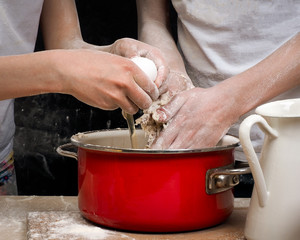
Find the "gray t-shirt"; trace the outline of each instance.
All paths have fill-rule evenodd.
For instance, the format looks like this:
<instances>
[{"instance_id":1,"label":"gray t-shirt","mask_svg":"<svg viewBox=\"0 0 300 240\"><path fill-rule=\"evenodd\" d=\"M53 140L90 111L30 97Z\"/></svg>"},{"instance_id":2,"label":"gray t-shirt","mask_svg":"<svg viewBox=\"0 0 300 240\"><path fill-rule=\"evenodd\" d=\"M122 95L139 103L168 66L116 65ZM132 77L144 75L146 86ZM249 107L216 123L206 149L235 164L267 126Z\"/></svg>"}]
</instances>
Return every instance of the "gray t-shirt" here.
<instances>
[{"instance_id":1,"label":"gray t-shirt","mask_svg":"<svg viewBox=\"0 0 300 240\"><path fill-rule=\"evenodd\" d=\"M8 1L0 1L0 56L5 56L21 54L33 53L39 24L39 20L43 4L43 0L10 0ZM14 118L14 100L8 100L0 101L0 163L12 151L13 145L13 137L15 129Z\"/></svg>"},{"instance_id":2,"label":"gray t-shirt","mask_svg":"<svg viewBox=\"0 0 300 240\"><path fill-rule=\"evenodd\" d=\"M246 1L234 0L230 1L210 0L172 0L173 5L178 14L178 42L179 48L183 55L187 71L195 86L206 88L213 86L224 80L245 70L253 66L276 50L279 47L299 32L300 26L300 1L296 0L273 0L269 1L263 0L252 0ZM259 154L264 134L259 130L257 126L254 126L251 132L254 147ZM297 87L273 99L300 98L300 87ZM228 132L238 137L238 132L239 124L235 124ZM245 157L239 147L236 152L236 159L244 161Z\"/></svg>"}]
</instances>

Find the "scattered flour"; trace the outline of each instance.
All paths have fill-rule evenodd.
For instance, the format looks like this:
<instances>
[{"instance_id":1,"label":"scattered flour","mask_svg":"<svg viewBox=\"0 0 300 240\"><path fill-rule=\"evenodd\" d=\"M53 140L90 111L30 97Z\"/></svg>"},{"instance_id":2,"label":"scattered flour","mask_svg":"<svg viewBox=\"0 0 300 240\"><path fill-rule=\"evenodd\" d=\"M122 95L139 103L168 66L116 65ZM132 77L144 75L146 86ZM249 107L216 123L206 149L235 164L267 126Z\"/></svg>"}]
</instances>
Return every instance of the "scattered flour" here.
<instances>
[{"instance_id":1,"label":"scattered flour","mask_svg":"<svg viewBox=\"0 0 300 240\"><path fill-rule=\"evenodd\" d=\"M58 239L63 240L68 239L77 240L103 240L116 239L116 237L119 239L134 239L124 234L116 231L108 230L102 228L94 225L86 220L77 212L65 212L30 212L28 215L28 232L27 234L28 240L51 240Z\"/></svg>"}]
</instances>

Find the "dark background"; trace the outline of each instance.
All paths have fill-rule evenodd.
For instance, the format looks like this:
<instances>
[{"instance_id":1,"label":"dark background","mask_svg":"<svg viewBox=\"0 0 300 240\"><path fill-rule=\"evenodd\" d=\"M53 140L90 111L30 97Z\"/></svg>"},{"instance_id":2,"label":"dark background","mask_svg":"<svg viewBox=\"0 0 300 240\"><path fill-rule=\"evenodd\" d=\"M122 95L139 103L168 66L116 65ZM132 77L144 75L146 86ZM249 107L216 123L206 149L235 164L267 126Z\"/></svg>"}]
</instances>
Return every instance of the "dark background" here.
<instances>
[{"instance_id":1,"label":"dark background","mask_svg":"<svg viewBox=\"0 0 300 240\"><path fill-rule=\"evenodd\" d=\"M19 193L21 195L77 195L77 163L75 159L62 157L55 152L58 146L68 142L71 136L79 132L102 129L111 129L121 127L127 127L126 122L123 118L120 110L110 111L105 111L91 107L79 101L71 96L59 94L47 94L36 96L16 99L15 106L15 120L16 124L15 145L15 163ZM116 40L124 37L137 38L136 9L135 0L128 0L124 1L118 0L103 1L95 0L86 1L82 0L77 0L76 2L84 40L90 43L98 45L105 45L113 43ZM251 192L253 181L250 175L242 177L242 182L236 189L236 196L243 197L248 197ZM40 33L36 45L36 51L43 50L43 41ZM176 36L176 15L173 10L171 15L172 21L172 28Z\"/></svg>"}]
</instances>

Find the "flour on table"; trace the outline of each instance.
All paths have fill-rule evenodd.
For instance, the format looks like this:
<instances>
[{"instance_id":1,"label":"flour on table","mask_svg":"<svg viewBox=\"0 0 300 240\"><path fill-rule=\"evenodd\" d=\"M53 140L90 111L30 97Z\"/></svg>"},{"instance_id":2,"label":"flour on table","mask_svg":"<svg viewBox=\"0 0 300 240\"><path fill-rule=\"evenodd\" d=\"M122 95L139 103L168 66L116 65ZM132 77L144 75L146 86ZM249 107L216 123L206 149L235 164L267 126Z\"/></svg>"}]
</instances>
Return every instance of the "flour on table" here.
<instances>
[{"instance_id":1,"label":"flour on table","mask_svg":"<svg viewBox=\"0 0 300 240\"><path fill-rule=\"evenodd\" d=\"M84 219L79 212L66 212L62 211L60 212L30 212L28 215L28 230L27 234L28 240L52 240L56 239L65 240L104 240L115 239L117 235L119 239L134 239L124 234L112 230L104 229L99 226L94 225L90 222Z\"/></svg>"}]
</instances>

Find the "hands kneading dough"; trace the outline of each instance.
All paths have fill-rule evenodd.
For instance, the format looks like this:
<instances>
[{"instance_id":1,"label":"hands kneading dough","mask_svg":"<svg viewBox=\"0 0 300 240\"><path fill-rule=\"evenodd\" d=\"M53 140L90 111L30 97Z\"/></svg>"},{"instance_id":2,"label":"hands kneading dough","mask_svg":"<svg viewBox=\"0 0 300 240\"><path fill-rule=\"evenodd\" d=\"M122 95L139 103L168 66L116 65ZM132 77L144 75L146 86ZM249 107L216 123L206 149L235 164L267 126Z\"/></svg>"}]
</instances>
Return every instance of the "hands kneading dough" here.
<instances>
[{"instance_id":1,"label":"hands kneading dough","mask_svg":"<svg viewBox=\"0 0 300 240\"><path fill-rule=\"evenodd\" d=\"M164 112L159 110L164 106L169 103L172 98L178 93L182 91L194 88L194 87L190 79L185 75L180 73L170 72L168 78L164 81L162 85L159 89L161 95L157 100L153 102L151 106L147 109L143 111L144 114L136 120L136 124L140 124L142 128L145 132L148 138L147 146L145 147L151 148L153 144L160 135L163 130L167 128L169 122L164 120ZM160 147L154 147L156 148L163 149L162 145Z\"/></svg>"}]
</instances>

